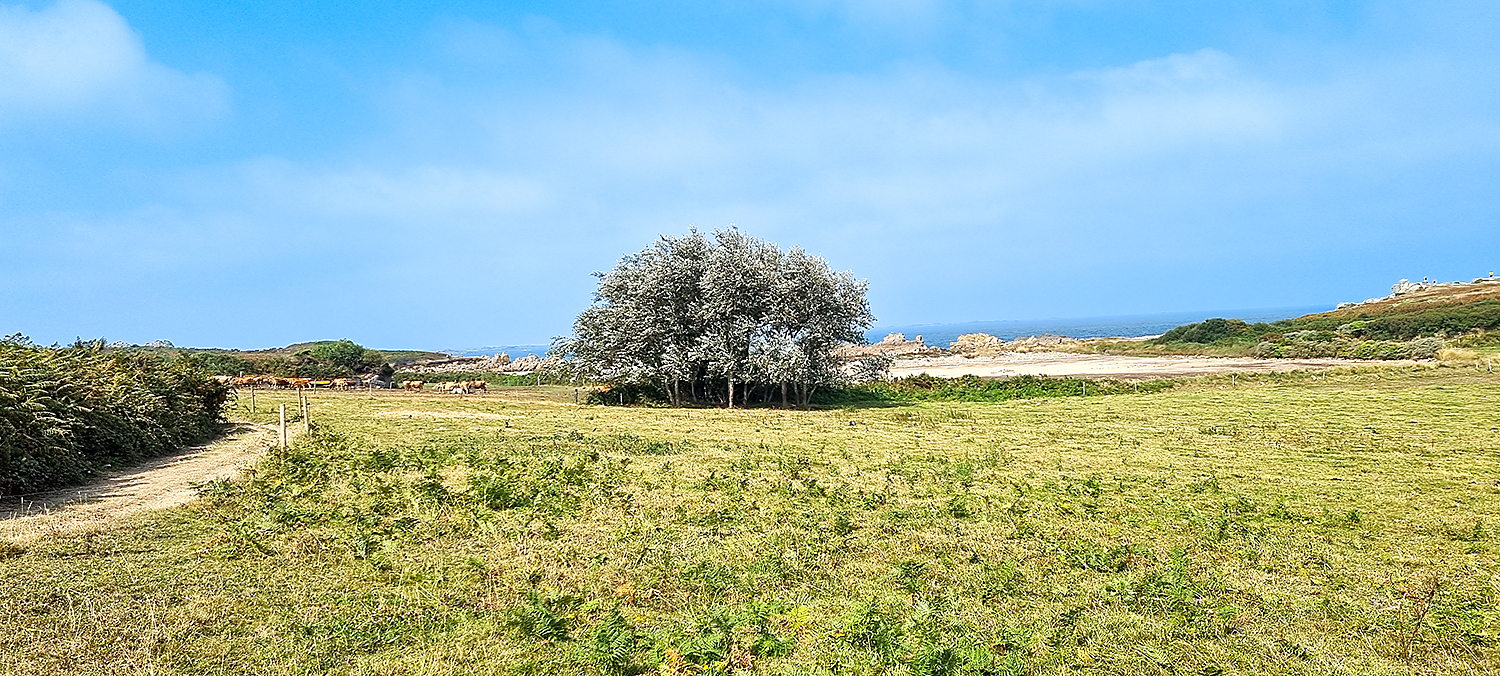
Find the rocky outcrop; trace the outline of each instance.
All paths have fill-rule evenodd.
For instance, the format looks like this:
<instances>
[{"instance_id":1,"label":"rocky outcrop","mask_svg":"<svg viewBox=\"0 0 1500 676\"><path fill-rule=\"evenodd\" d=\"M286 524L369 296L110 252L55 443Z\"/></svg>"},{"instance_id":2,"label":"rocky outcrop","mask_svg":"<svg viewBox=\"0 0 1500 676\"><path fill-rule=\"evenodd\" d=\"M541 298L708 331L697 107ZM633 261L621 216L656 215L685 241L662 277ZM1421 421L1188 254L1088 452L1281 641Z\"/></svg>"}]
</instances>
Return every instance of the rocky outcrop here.
<instances>
[{"instance_id":1,"label":"rocky outcrop","mask_svg":"<svg viewBox=\"0 0 1500 676\"><path fill-rule=\"evenodd\" d=\"M1371 298L1358 303L1350 302L1343 302L1338 304L1336 309L1341 310L1368 304L1384 302L1430 290L1439 290L1454 287L1469 287L1477 285L1487 285L1500 283L1500 278L1495 278L1492 272L1490 277L1481 277L1467 283L1459 281L1447 282L1441 282L1425 279L1420 282L1413 282L1403 278L1393 285L1391 294L1385 297Z\"/></svg>"},{"instance_id":2,"label":"rocky outcrop","mask_svg":"<svg viewBox=\"0 0 1500 676\"><path fill-rule=\"evenodd\" d=\"M988 334L980 333L962 334L949 346L949 350L958 353L975 353L1002 349L1005 343L1002 339Z\"/></svg>"},{"instance_id":3,"label":"rocky outcrop","mask_svg":"<svg viewBox=\"0 0 1500 676\"><path fill-rule=\"evenodd\" d=\"M886 355L894 357L935 356L942 355L945 351L938 347L927 346L920 334L908 341L903 333L891 333L879 342L865 346L846 344L835 347L834 354L842 359L851 360L873 355Z\"/></svg>"},{"instance_id":4,"label":"rocky outcrop","mask_svg":"<svg viewBox=\"0 0 1500 676\"><path fill-rule=\"evenodd\" d=\"M490 356L466 357L454 357L447 359L423 361L415 363L402 369L409 372L438 374L442 373L487 372L514 375L524 375L548 368L558 361L553 358L543 358L533 354L514 360L506 352Z\"/></svg>"},{"instance_id":5,"label":"rocky outcrop","mask_svg":"<svg viewBox=\"0 0 1500 676\"><path fill-rule=\"evenodd\" d=\"M976 333L960 335L950 346L948 352L952 354L971 357L984 356L992 356L1008 352L1032 352L1057 350L1061 345L1083 342L1077 339L1049 334L1016 338L1008 342L988 334Z\"/></svg>"},{"instance_id":6,"label":"rocky outcrop","mask_svg":"<svg viewBox=\"0 0 1500 676\"><path fill-rule=\"evenodd\" d=\"M110 349L123 349L144 347L147 348L175 348L174 344L170 341L163 339L154 341L141 345L133 344L122 341L114 341L104 346Z\"/></svg>"},{"instance_id":7,"label":"rocky outcrop","mask_svg":"<svg viewBox=\"0 0 1500 676\"><path fill-rule=\"evenodd\" d=\"M1413 283L1405 279L1401 279L1397 283L1393 285L1392 290L1391 297L1399 296L1409 292L1422 290L1427 285Z\"/></svg>"}]
</instances>

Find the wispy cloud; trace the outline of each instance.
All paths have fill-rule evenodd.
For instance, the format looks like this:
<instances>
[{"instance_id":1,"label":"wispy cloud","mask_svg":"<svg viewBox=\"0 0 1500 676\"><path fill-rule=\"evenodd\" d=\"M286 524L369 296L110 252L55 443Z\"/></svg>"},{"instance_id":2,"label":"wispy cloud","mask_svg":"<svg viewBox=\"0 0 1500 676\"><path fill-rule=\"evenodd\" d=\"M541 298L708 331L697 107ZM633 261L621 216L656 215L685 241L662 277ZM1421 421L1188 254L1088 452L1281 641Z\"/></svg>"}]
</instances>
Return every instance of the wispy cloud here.
<instances>
[{"instance_id":1,"label":"wispy cloud","mask_svg":"<svg viewBox=\"0 0 1500 676\"><path fill-rule=\"evenodd\" d=\"M0 5L0 129L74 122L163 132L173 126L221 115L227 107L228 93L223 81L212 75L183 73L148 59L140 39L114 9L93 0L63 0L36 11L21 5Z\"/></svg>"}]
</instances>

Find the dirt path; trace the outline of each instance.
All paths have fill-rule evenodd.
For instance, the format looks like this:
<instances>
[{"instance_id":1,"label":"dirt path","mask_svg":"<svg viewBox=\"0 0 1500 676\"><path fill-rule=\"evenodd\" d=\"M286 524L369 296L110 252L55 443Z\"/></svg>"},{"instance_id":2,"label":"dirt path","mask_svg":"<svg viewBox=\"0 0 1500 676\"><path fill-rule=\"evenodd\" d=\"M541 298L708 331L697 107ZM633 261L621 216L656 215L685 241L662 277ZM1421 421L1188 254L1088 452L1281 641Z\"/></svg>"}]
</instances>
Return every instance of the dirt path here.
<instances>
[{"instance_id":1,"label":"dirt path","mask_svg":"<svg viewBox=\"0 0 1500 676\"><path fill-rule=\"evenodd\" d=\"M897 360L891 369L891 374L898 377L926 373L933 376L952 377L971 374L983 377L998 377L1018 375L1071 376L1092 378L1141 379L1192 376L1218 373L1317 370L1340 366L1372 363L1367 361L1338 359L1268 359L1192 356L1139 357L1051 352L1034 352L970 358L961 356L933 357Z\"/></svg>"},{"instance_id":2,"label":"dirt path","mask_svg":"<svg viewBox=\"0 0 1500 676\"><path fill-rule=\"evenodd\" d=\"M252 465L279 442L279 433L275 425L257 425L239 422L224 436L209 444L187 448L175 454L154 458L102 477L88 484L19 498L0 498L0 539L23 542L59 535L103 530L124 517L145 511L180 505L197 496L197 486L215 479L233 477Z\"/></svg>"}]
</instances>

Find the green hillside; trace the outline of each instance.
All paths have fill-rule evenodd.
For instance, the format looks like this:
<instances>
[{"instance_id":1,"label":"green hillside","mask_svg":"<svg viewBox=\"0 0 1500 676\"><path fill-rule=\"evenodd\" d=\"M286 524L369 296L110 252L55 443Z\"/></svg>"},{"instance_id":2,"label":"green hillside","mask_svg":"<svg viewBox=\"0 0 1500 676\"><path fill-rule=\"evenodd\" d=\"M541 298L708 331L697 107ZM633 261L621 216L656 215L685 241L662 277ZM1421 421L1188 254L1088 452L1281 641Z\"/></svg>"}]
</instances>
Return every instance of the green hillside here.
<instances>
[{"instance_id":1,"label":"green hillside","mask_svg":"<svg viewBox=\"0 0 1500 676\"><path fill-rule=\"evenodd\" d=\"M1485 278L1469 283L1411 285L1388 297L1356 304L1350 303L1332 311L1272 322L1251 324L1237 319L1215 318L1175 328L1158 337L1145 341L1118 341L1090 345L1095 350L1116 353L1179 354L1304 358L1335 357L1366 359L1419 359L1435 357L1446 346L1476 347L1500 343L1500 279Z\"/></svg>"}]
</instances>

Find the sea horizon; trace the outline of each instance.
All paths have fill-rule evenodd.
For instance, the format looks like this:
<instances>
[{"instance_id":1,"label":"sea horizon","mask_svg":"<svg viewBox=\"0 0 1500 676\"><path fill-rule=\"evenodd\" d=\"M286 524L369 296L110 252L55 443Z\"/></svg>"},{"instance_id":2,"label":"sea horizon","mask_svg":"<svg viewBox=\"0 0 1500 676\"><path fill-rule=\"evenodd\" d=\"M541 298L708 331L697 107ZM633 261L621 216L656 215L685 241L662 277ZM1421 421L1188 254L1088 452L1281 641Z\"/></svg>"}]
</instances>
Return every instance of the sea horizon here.
<instances>
[{"instance_id":1,"label":"sea horizon","mask_svg":"<svg viewBox=\"0 0 1500 676\"><path fill-rule=\"evenodd\" d=\"M892 333L904 333L909 340L921 335L927 345L947 348L960 334L985 333L1007 341L1028 336L1055 335L1072 338L1135 337L1158 335L1178 326L1217 317L1242 320L1252 323L1275 321L1335 309L1333 304L1222 310L1184 311L1122 315L1004 320L983 320L966 322L899 325L877 325L864 333L868 342L875 343ZM476 356L506 353L514 359L533 354L545 357L549 344L511 344L469 348L434 350L455 356Z\"/></svg>"}]
</instances>

